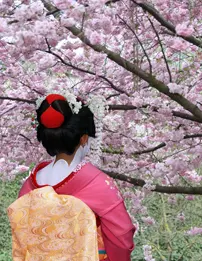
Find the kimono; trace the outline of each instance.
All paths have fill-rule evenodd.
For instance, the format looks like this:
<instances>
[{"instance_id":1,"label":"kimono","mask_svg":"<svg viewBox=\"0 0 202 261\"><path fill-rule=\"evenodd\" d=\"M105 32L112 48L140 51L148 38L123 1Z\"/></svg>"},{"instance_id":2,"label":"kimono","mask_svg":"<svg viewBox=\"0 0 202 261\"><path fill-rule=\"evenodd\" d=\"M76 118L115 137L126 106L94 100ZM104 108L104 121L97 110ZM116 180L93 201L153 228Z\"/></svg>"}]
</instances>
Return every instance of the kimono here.
<instances>
[{"instance_id":1,"label":"kimono","mask_svg":"<svg viewBox=\"0 0 202 261\"><path fill-rule=\"evenodd\" d=\"M88 206L92 210L96 217L96 221L98 229L102 235L102 239L104 244L104 249L107 255L103 255L103 260L108 261L130 261L130 255L134 248L133 237L135 230L135 228L126 210L123 199L119 191L113 182L113 180L104 173L88 162L83 163L85 164L80 164L80 166L77 170L72 172L69 176L57 184L52 186L55 192L59 195L70 195L80 200ZM36 189L42 188L47 185L39 185L36 178L37 172L47 166L51 162L42 162L33 170L31 174L24 183L19 193L19 197L20 197Z\"/></svg>"}]
</instances>

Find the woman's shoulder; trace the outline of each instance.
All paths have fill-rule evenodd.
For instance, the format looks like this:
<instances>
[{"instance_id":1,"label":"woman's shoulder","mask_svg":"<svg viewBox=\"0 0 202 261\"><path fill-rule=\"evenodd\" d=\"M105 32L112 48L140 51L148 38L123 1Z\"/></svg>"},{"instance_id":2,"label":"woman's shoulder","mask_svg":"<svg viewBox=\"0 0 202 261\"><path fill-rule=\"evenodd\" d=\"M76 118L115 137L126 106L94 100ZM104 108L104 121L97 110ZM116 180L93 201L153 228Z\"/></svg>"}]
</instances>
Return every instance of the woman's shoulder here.
<instances>
[{"instance_id":1,"label":"woman's shoulder","mask_svg":"<svg viewBox=\"0 0 202 261\"><path fill-rule=\"evenodd\" d=\"M85 189L88 190L89 193L94 193L103 197L104 194L106 198L116 201L121 201L123 200L120 192L118 188L114 179L109 176L101 169L97 167L90 163L85 167L84 171L86 175L87 174L92 173L93 178L94 177L89 184Z\"/></svg>"},{"instance_id":2,"label":"woman's shoulder","mask_svg":"<svg viewBox=\"0 0 202 261\"><path fill-rule=\"evenodd\" d=\"M98 167L93 164L94 163L89 162L88 163L85 170L88 171L90 170L91 171L98 174L97 178L100 180L106 181L104 182L107 184L114 184L113 178L112 178L107 174L105 172L102 167Z\"/></svg>"}]
</instances>

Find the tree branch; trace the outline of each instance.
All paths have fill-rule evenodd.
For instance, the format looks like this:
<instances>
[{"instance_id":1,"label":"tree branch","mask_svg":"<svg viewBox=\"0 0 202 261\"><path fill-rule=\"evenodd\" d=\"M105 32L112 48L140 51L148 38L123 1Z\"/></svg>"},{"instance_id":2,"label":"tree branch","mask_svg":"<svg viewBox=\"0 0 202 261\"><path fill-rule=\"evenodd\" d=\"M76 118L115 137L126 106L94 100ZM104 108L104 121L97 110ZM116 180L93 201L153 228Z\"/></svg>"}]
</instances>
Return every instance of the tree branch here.
<instances>
[{"instance_id":1,"label":"tree branch","mask_svg":"<svg viewBox=\"0 0 202 261\"><path fill-rule=\"evenodd\" d=\"M197 121L202 122L202 111L194 104L181 95L172 93L170 93L168 86L167 86L162 82L158 80L152 75L147 73L134 64L130 62L123 58L115 52L111 51L104 46L100 45L95 45L91 44L89 40L81 30L74 26L70 26L72 27L66 27L68 30L72 32L72 34L79 38L80 40L97 52L104 53L108 56L107 57L124 68L125 69L131 72L139 77L149 83L149 85L153 87L162 93L169 97L174 101L175 101L179 104L185 109L192 113L199 120ZM146 4L139 4L132 0L133 2L134 3L142 7L146 6L149 10L153 10L153 17L156 13L157 18L160 15L157 10L150 5ZM165 23L167 23L167 21L163 18ZM45 6L49 10L49 6ZM174 29L175 31L175 27L171 24ZM116 0L114 1L112 0L112 2L117 2ZM190 37L186 37L187 40ZM46 4L46 1L42 1L45 2Z\"/></svg>"},{"instance_id":2,"label":"tree branch","mask_svg":"<svg viewBox=\"0 0 202 261\"><path fill-rule=\"evenodd\" d=\"M134 151L132 154L133 156L145 154L152 152L153 152L166 146L166 142L163 142L153 147L138 151ZM103 149L103 152L108 153L115 154L124 155L124 152L120 150ZM202 138L202 134L200 133L196 134L189 134L184 136L183 139L200 138Z\"/></svg>"},{"instance_id":3,"label":"tree branch","mask_svg":"<svg viewBox=\"0 0 202 261\"><path fill-rule=\"evenodd\" d=\"M30 144L33 144L29 138L22 134L19 134L19 136L20 136L27 140L27 142L28 140Z\"/></svg>"},{"instance_id":4,"label":"tree branch","mask_svg":"<svg viewBox=\"0 0 202 261\"><path fill-rule=\"evenodd\" d=\"M132 154L134 155L139 155L148 153L153 152L157 150L166 146L166 144L167 143L163 142L158 145L152 148L149 148L141 151L137 151Z\"/></svg>"},{"instance_id":5,"label":"tree branch","mask_svg":"<svg viewBox=\"0 0 202 261\"><path fill-rule=\"evenodd\" d=\"M121 0L110 0L106 2L106 5L110 5L111 3L115 3Z\"/></svg>"},{"instance_id":6,"label":"tree branch","mask_svg":"<svg viewBox=\"0 0 202 261\"><path fill-rule=\"evenodd\" d=\"M187 114L182 112L172 110L174 111L172 111L173 115L173 116L178 117L180 118L189 120L194 121L200 123L201 123L201 120L200 120L196 117L192 115Z\"/></svg>"},{"instance_id":7,"label":"tree branch","mask_svg":"<svg viewBox=\"0 0 202 261\"><path fill-rule=\"evenodd\" d=\"M153 23L149 17L148 18L148 19L157 37L161 50L161 51L163 55L163 56L166 66L169 76L169 79L171 83L172 81L172 77L171 73L167 60L164 50L163 45L161 41L160 37Z\"/></svg>"},{"instance_id":8,"label":"tree branch","mask_svg":"<svg viewBox=\"0 0 202 261\"><path fill-rule=\"evenodd\" d=\"M179 104L185 109L190 112L197 118L202 122L202 111L194 104L181 95L179 94L170 93L168 86L167 86L162 82L158 80L152 75L147 73L134 64L120 56L120 55L110 50L104 46L100 45L96 45L92 44L89 40L84 34L84 33L74 26L70 27L67 27L68 30L72 32L72 34L76 36L83 42L97 52L101 52L106 54L109 59L110 59L128 71L129 71L138 76L160 92L171 98L172 100L177 102Z\"/></svg>"},{"instance_id":9,"label":"tree branch","mask_svg":"<svg viewBox=\"0 0 202 261\"><path fill-rule=\"evenodd\" d=\"M46 14L47 16L52 15L54 15L58 13L59 12L61 12L61 10L60 10L56 7L49 2L51 1L42 0L42 4L43 3L45 8L48 10L48 13Z\"/></svg>"},{"instance_id":10,"label":"tree branch","mask_svg":"<svg viewBox=\"0 0 202 261\"><path fill-rule=\"evenodd\" d=\"M123 18L118 15L118 16L129 29L134 35L135 36L143 51L144 55L145 55L147 60L149 64L150 72L151 75L152 73L152 66L151 61L142 43L136 33L133 29Z\"/></svg>"},{"instance_id":11,"label":"tree branch","mask_svg":"<svg viewBox=\"0 0 202 261\"><path fill-rule=\"evenodd\" d=\"M165 19L151 4L147 3L138 3L134 0L131 0L133 3L139 6L145 11L152 15L161 25L165 27L178 36L191 43L194 45L198 46L198 47L202 48L202 41L201 41L196 38L192 36L185 36L177 35L176 33L175 26L170 22Z\"/></svg>"},{"instance_id":12,"label":"tree branch","mask_svg":"<svg viewBox=\"0 0 202 261\"><path fill-rule=\"evenodd\" d=\"M177 187L169 186L162 186L157 184L155 189L151 191L156 192L170 194L183 194L198 195L202 195L202 187L189 187L175 186ZM138 179L126 176L126 175L116 173L108 171L102 170L105 173L111 177L115 179L121 180L134 185L135 186L142 187L147 184L146 183L144 180L140 179Z\"/></svg>"},{"instance_id":13,"label":"tree branch","mask_svg":"<svg viewBox=\"0 0 202 261\"><path fill-rule=\"evenodd\" d=\"M13 106L13 107L9 109L1 114L0 113L0 117L1 117L12 110L16 108L18 106Z\"/></svg>"},{"instance_id":14,"label":"tree branch","mask_svg":"<svg viewBox=\"0 0 202 261\"><path fill-rule=\"evenodd\" d=\"M201 121L197 118L191 115L181 112L176 111L172 111L173 115L174 116L189 120L201 123ZM125 110L125 111L129 110L133 110L138 109L138 107L131 105L109 105L109 110ZM8 97L0 96L0 100L10 100L14 101L23 102L30 104L34 104L34 106L36 102L35 100L21 99L23 98ZM150 105L144 105L140 108L146 108ZM154 111L158 111L158 108L154 107L156 108L153 108ZM114 94L112 97L119 95ZM109 96L110 99L111 96Z\"/></svg>"},{"instance_id":15,"label":"tree branch","mask_svg":"<svg viewBox=\"0 0 202 261\"><path fill-rule=\"evenodd\" d=\"M106 100L109 100L110 98L119 96L120 94L115 93L117 94L112 94L107 97Z\"/></svg>"},{"instance_id":16,"label":"tree branch","mask_svg":"<svg viewBox=\"0 0 202 261\"><path fill-rule=\"evenodd\" d=\"M187 113L176 111L173 110L172 112L173 116L178 117L184 119L190 120L196 122L201 123L202 121L200 120L196 117L192 115L187 114ZM125 111L129 110L133 110L138 109L138 107L131 105L109 105L109 110L125 110ZM158 112L158 108L157 107L153 107L152 110L156 112ZM143 105L143 106L139 108L146 108L150 106L151 105Z\"/></svg>"},{"instance_id":17,"label":"tree branch","mask_svg":"<svg viewBox=\"0 0 202 261\"><path fill-rule=\"evenodd\" d=\"M189 134L184 136L184 139L197 138L202 137L202 134L198 133L200 134Z\"/></svg>"},{"instance_id":18,"label":"tree branch","mask_svg":"<svg viewBox=\"0 0 202 261\"><path fill-rule=\"evenodd\" d=\"M31 100L19 98L11 97L6 97L0 96L0 100L10 100L14 101L23 102L30 104L35 104L35 100Z\"/></svg>"}]
</instances>

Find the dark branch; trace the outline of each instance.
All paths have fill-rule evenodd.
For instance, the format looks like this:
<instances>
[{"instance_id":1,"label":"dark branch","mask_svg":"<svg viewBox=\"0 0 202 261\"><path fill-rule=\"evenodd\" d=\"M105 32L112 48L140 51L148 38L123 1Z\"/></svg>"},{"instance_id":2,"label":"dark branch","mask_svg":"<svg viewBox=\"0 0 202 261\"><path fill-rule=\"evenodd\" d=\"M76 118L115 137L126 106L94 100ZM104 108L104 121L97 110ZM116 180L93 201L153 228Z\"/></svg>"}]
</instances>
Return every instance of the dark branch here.
<instances>
[{"instance_id":1,"label":"dark branch","mask_svg":"<svg viewBox=\"0 0 202 261\"><path fill-rule=\"evenodd\" d=\"M120 94L115 93L117 94L112 94L107 97L106 100L109 100L110 98L119 96Z\"/></svg>"},{"instance_id":2,"label":"dark branch","mask_svg":"<svg viewBox=\"0 0 202 261\"><path fill-rule=\"evenodd\" d=\"M166 66L169 76L169 79L171 83L172 81L172 77L170 69L168 64L167 59L165 54L163 45L159 35L153 23L149 17L148 18L148 19L157 37L161 50L161 51L163 55L163 56Z\"/></svg>"},{"instance_id":3,"label":"dark branch","mask_svg":"<svg viewBox=\"0 0 202 261\"><path fill-rule=\"evenodd\" d=\"M173 116L189 120L194 121L200 123L202 122L201 120L200 120L196 117L192 115L187 114L182 112L174 111L173 109L172 114L173 112Z\"/></svg>"},{"instance_id":4,"label":"dark branch","mask_svg":"<svg viewBox=\"0 0 202 261\"><path fill-rule=\"evenodd\" d=\"M158 145L154 147L143 150L137 151L135 151L131 154L134 156L145 154L156 151L157 150L166 146L166 143L163 142ZM119 150L114 150L114 151L110 149L111 150L107 149L103 149L103 152L106 153L116 154L120 155L124 155L125 153L123 151Z\"/></svg>"},{"instance_id":5,"label":"dark branch","mask_svg":"<svg viewBox=\"0 0 202 261\"><path fill-rule=\"evenodd\" d=\"M44 7L49 11L45 14L48 16L51 15L55 15L61 11L49 2L51 1L43 0L42 1L44 5Z\"/></svg>"},{"instance_id":6,"label":"dark branch","mask_svg":"<svg viewBox=\"0 0 202 261\"><path fill-rule=\"evenodd\" d=\"M51 11L46 14L47 16L52 15L54 15L60 12L60 10L58 9L54 9L56 10Z\"/></svg>"},{"instance_id":7,"label":"dark branch","mask_svg":"<svg viewBox=\"0 0 202 261\"><path fill-rule=\"evenodd\" d=\"M46 43L48 48L48 52L51 53L51 47L50 46L47 38L45 38Z\"/></svg>"},{"instance_id":8,"label":"dark branch","mask_svg":"<svg viewBox=\"0 0 202 261\"><path fill-rule=\"evenodd\" d=\"M192 115L182 112L175 111L173 110L172 112L173 116L178 117L184 119L190 120L196 122L201 123L202 121L200 120L196 117ZM130 110L134 110L138 109L138 107L131 105L109 105L109 109L112 110L126 110L124 111ZM158 112L158 108L157 107L153 107L152 110L156 112ZM149 105L143 105L140 109L149 107Z\"/></svg>"},{"instance_id":9,"label":"dark branch","mask_svg":"<svg viewBox=\"0 0 202 261\"><path fill-rule=\"evenodd\" d=\"M1 114L0 113L0 117L1 117L11 111L17 107L18 106L13 106L13 107L9 109Z\"/></svg>"},{"instance_id":10,"label":"dark branch","mask_svg":"<svg viewBox=\"0 0 202 261\"><path fill-rule=\"evenodd\" d=\"M168 29L174 34L176 35L176 34L175 26L170 22L165 19L153 6L147 3L138 3L134 0L131 0L133 3L139 6L145 11L146 11L154 17L160 24ZM48 11L46 15L48 16L51 15L57 15L58 11L59 12L61 11L55 7L51 4L43 0L42 2L43 2L45 7ZM186 36L177 35L178 36L191 43L201 48L202 48L202 42L195 37L191 36ZM110 0L106 2L106 5L110 5L111 3L115 3L121 1L119 0ZM14 21L9 21L8 24L18 23L20 21L16 20L12 20ZM26 21L31 21L31 19L29 19ZM87 6L89 5L85 5L83 6Z\"/></svg>"},{"instance_id":11,"label":"dark branch","mask_svg":"<svg viewBox=\"0 0 202 261\"><path fill-rule=\"evenodd\" d=\"M175 26L170 22L165 19L151 4L147 3L138 3L134 0L130 0L134 3L139 6L145 11L152 15L160 24L168 29L176 35L193 44L201 48L202 48L202 42L196 38L192 36L185 36L177 35L176 33Z\"/></svg>"},{"instance_id":12,"label":"dark branch","mask_svg":"<svg viewBox=\"0 0 202 261\"><path fill-rule=\"evenodd\" d=\"M121 0L110 0L106 2L106 5L109 5L113 3L119 2Z\"/></svg>"},{"instance_id":13,"label":"dark branch","mask_svg":"<svg viewBox=\"0 0 202 261\"><path fill-rule=\"evenodd\" d=\"M31 100L19 98L9 97L4 97L0 96L0 100L9 100L13 101L24 102L30 104L35 104L35 100Z\"/></svg>"},{"instance_id":14,"label":"dark branch","mask_svg":"<svg viewBox=\"0 0 202 261\"><path fill-rule=\"evenodd\" d=\"M146 149L141 151L137 151L132 154L134 155L139 155L148 153L153 152L157 150L166 146L166 144L167 143L163 142L158 145L152 148Z\"/></svg>"},{"instance_id":15,"label":"dark branch","mask_svg":"<svg viewBox=\"0 0 202 261\"><path fill-rule=\"evenodd\" d=\"M109 110L123 110L125 111L130 110L134 110L138 109L138 107L131 105L109 105ZM146 108L150 105L144 105L140 108Z\"/></svg>"},{"instance_id":16,"label":"dark branch","mask_svg":"<svg viewBox=\"0 0 202 261\"><path fill-rule=\"evenodd\" d=\"M33 144L29 138L22 134L19 134L19 136L20 136L27 140L27 142L28 140L30 144Z\"/></svg>"},{"instance_id":17,"label":"dark branch","mask_svg":"<svg viewBox=\"0 0 202 261\"><path fill-rule=\"evenodd\" d=\"M118 16L129 29L134 35L141 47L145 56L146 56L147 62L148 60L150 70L150 74L152 74L152 66L151 61L142 43L136 33L130 25L122 18L118 15Z\"/></svg>"},{"instance_id":18,"label":"dark branch","mask_svg":"<svg viewBox=\"0 0 202 261\"><path fill-rule=\"evenodd\" d=\"M200 134L192 134L186 135L185 134L184 139L197 138L202 137L202 134L198 133Z\"/></svg>"},{"instance_id":19,"label":"dark branch","mask_svg":"<svg viewBox=\"0 0 202 261\"><path fill-rule=\"evenodd\" d=\"M133 157L134 156L150 153L160 149L166 146L166 144L167 143L163 142L161 143L156 146L149 148L143 150L137 151L132 152ZM104 154L105 153L109 153L114 154L124 155L124 152L122 150L118 150L106 149L107 148L103 149ZM202 134L200 133L196 134L189 134L184 136L183 139L201 138L202 138Z\"/></svg>"},{"instance_id":20,"label":"dark branch","mask_svg":"<svg viewBox=\"0 0 202 261\"><path fill-rule=\"evenodd\" d=\"M157 184L155 189L151 191L162 193L171 194L183 194L198 195L202 195L202 187L189 187L175 186L177 187L169 186L162 186ZM126 176L126 175L116 173L103 170L106 174L115 179L121 180L134 185L135 186L142 187L147 184L146 183L144 180L140 179L138 179Z\"/></svg>"},{"instance_id":21,"label":"dark branch","mask_svg":"<svg viewBox=\"0 0 202 261\"><path fill-rule=\"evenodd\" d=\"M100 45L95 45L90 42L90 41L81 30L74 26L70 26L72 27L66 27L68 30L72 32L72 34L79 38L80 40L95 51L101 53L105 53L109 59L113 61L128 71L131 72L139 77L143 80L147 82L152 87L169 97L171 100L175 101L179 104L186 110L190 112L201 122L202 122L202 111L194 104L181 95L179 94L174 93L170 93L168 86L166 85L162 82L158 80L152 75L144 71L140 68L134 64L120 56L120 55L108 49L104 46ZM149 8L156 14L157 13L159 17L159 14L156 9L155 9L150 5L145 5ZM51 10L49 6L45 7L49 10ZM133 0L132 0L136 5L137 3ZM61 59L61 56L57 58ZM138 4L140 6L143 4ZM43 0L43 2L47 2L45 1Z\"/></svg>"},{"instance_id":22,"label":"dark branch","mask_svg":"<svg viewBox=\"0 0 202 261\"><path fill-rule=\"evenodd\" d=\"M153 152L157 150L166 146L166 144L167 143L163 142L158 145L154 147L146 149L141 151L137 151L132 154L134 155L139 155L148 153ZM182 138L184 139L199 138L201 138L202 136L202 134L200 133L198 134L194 134L186 135Z\"/></svg>"}]
</instances>

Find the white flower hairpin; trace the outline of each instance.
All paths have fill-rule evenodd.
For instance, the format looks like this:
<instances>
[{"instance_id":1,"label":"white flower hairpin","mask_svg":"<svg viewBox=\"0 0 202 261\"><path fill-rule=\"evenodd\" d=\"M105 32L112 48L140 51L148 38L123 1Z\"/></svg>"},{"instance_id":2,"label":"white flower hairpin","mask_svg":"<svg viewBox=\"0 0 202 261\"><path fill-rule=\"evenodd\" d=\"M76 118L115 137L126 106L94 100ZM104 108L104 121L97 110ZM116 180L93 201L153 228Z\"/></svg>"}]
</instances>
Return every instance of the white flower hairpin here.
<instances>
[{"instance_id":1,"label":"white flower hairpin","mask_svg":"<svg viewBox=\"0 0 202 261\"><path fill-rule=\"evenodd\" d=\"M90 157L92 162L97 165L99 166L100 164L100 156L102 152L102 147L103 127L103 119L107 109L108 111L108 107L106 104L106 100L103 96L99 95L90 95L87 100L86 106L90 109L94 116L94 120L96 129L96 138L92 141L91 146L91 153Z\"/></svg>"}]
</instances>

